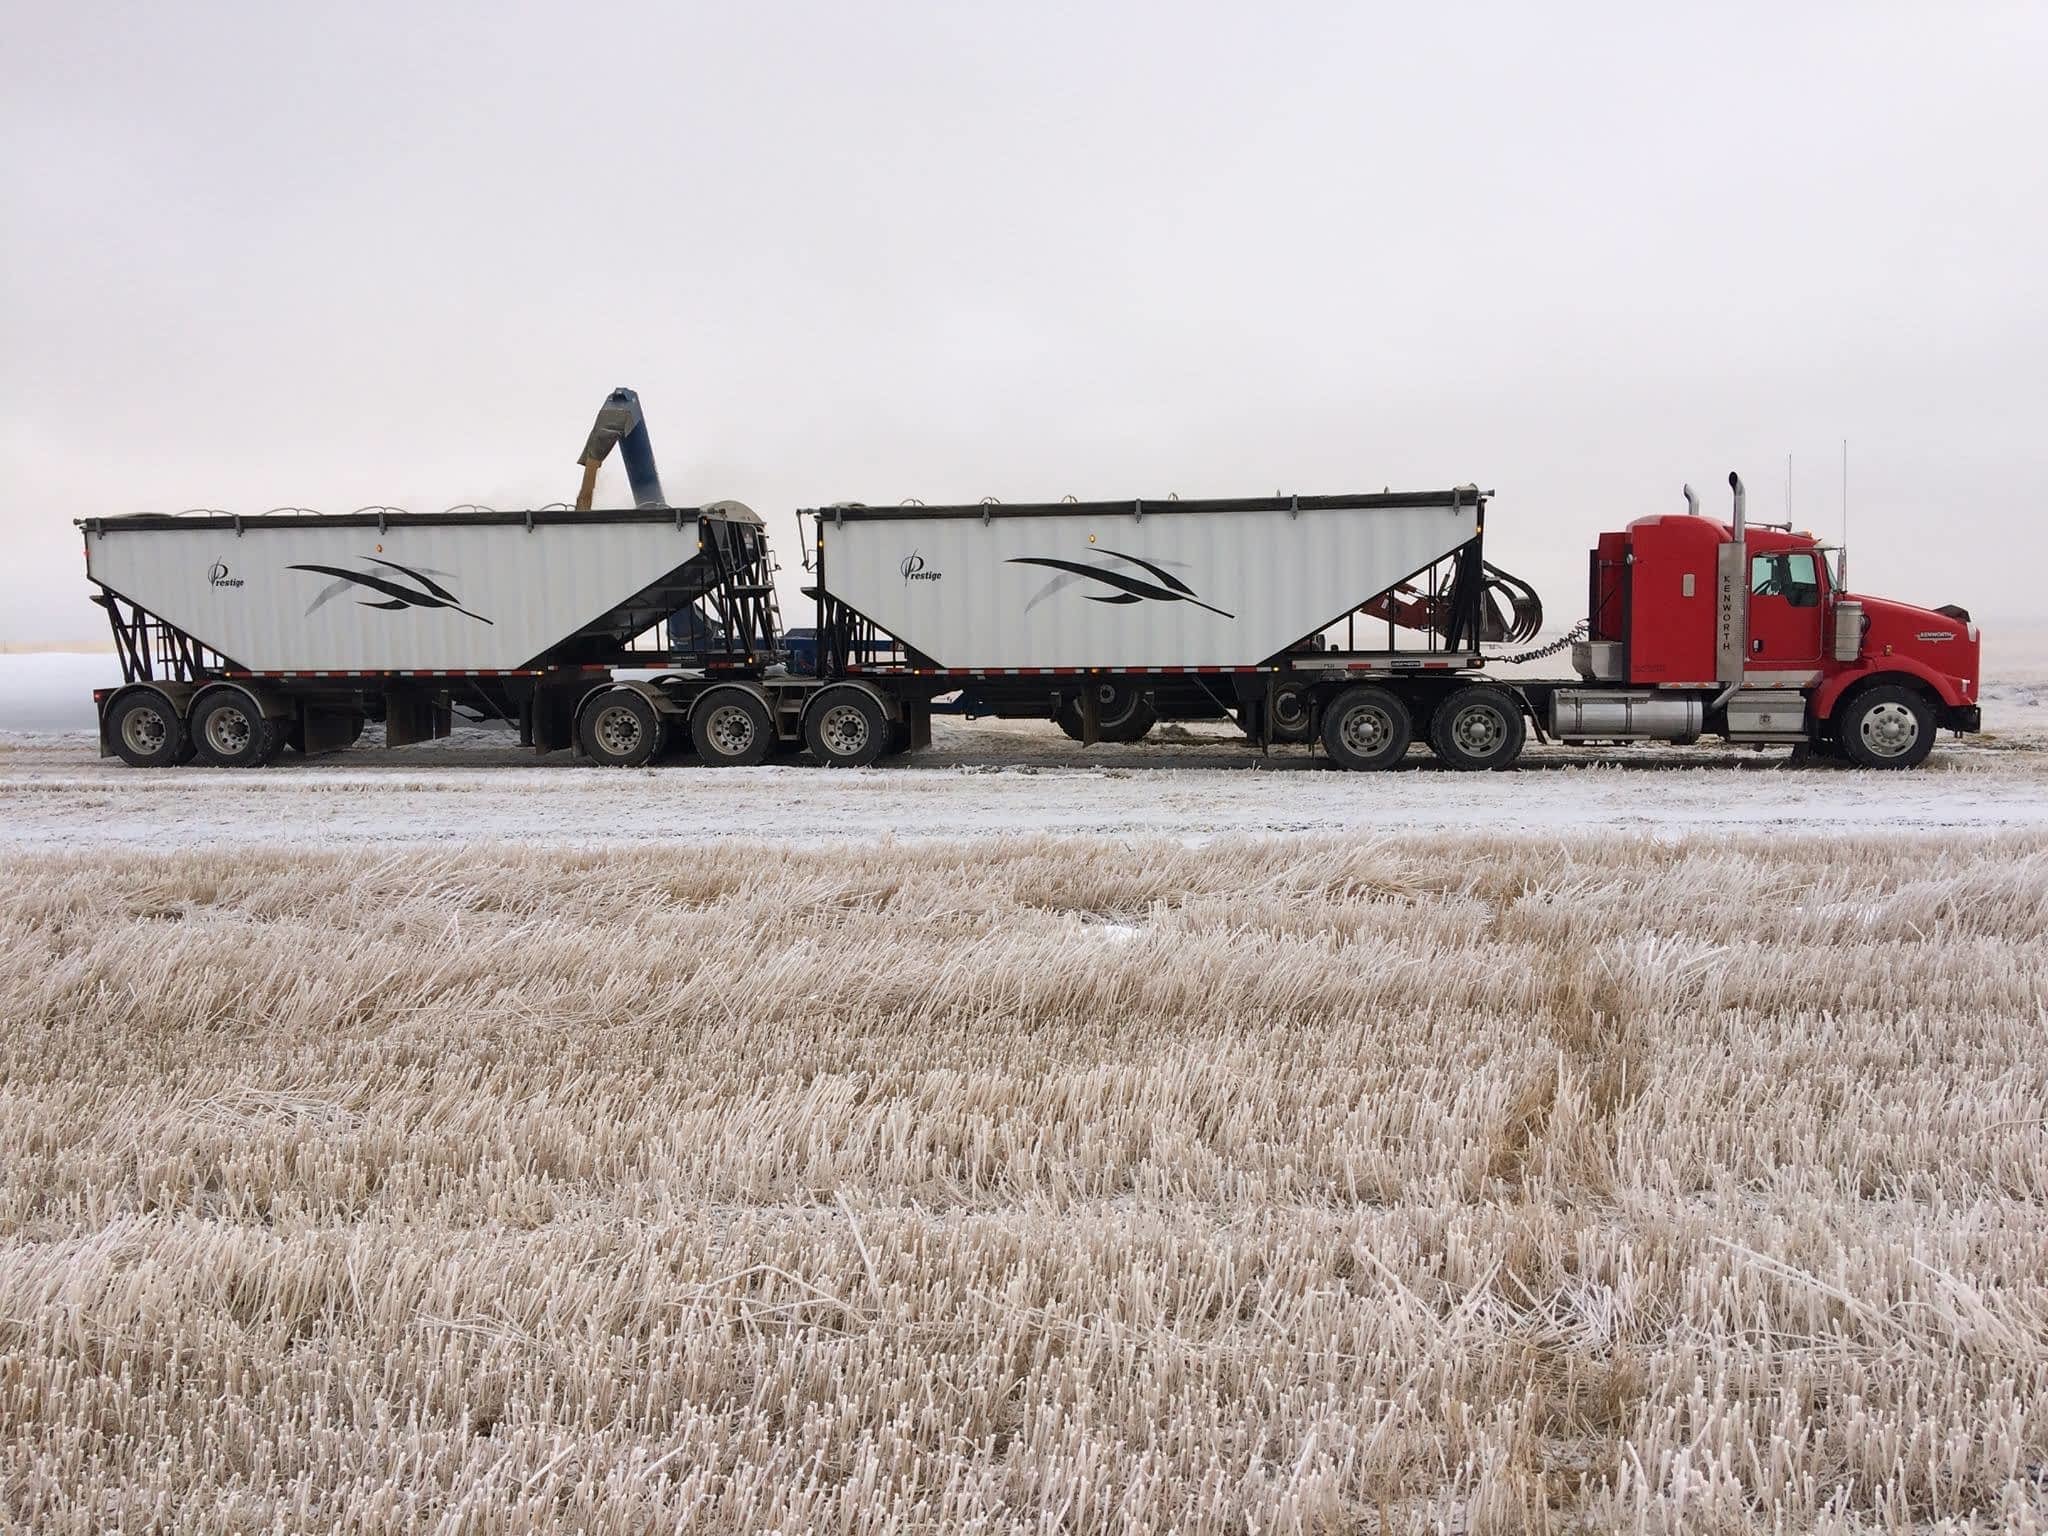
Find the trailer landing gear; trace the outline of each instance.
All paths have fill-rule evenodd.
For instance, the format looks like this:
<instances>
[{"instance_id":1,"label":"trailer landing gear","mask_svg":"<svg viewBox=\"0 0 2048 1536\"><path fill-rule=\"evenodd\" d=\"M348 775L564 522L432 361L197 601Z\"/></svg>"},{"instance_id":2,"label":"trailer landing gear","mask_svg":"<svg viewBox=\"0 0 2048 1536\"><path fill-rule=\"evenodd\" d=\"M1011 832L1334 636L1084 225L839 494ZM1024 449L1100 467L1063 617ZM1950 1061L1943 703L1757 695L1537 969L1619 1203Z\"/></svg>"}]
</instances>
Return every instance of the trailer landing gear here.
<instances>
[{"instance_id":1,"label":"trailer landing gear","mask_svg":"<svg viewBox=\"0 0 2048 1536\"><path fill-rule=\"evenodd\" d=\"M1096 685L1097 737L1101 742L1122 744L1138 741L1146 736L1158 720L1152 701L1127 684L1104 680ZM1082 698L1076 692L1063 695L1055 714L1056 722L1064 733L1076 741L1084 740L1085 727Z\"/></svg>"}]
</instances>

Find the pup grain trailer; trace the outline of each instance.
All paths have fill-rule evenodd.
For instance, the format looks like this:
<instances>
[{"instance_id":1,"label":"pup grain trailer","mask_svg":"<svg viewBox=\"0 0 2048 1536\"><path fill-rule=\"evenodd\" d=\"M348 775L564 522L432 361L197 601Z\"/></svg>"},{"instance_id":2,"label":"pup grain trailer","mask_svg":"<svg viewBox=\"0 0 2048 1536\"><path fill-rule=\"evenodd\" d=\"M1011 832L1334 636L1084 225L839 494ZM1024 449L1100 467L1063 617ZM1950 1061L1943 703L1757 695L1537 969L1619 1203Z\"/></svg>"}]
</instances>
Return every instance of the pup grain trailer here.
<instances>
[{"instance_id":1,"label":"pup grain trailer","mask_svg":"<svg viewBox=\"0 0 2048 1536\"><path fill-rule=\"evenodd\" d=\"M127 682L100 697L105 747L135 764L261 765L290 745L309 754L352 743L367 719L380 719L394 747L447 735L455 712L518 722L523 741L544 751L571 746L589 693L611 684L613 668L671 664L671 652L649 657L635 642L682 610L703 615L704 653L687 658L709 674L756 670L773 654L779 629L770 551L759 517L735 503L716 507L404 513L131 516L84 523L88 571L108 614ZM655 749L677 717L659 690L647 688L603 725L620 745L637 728Z\"/></svg>"},{"instance_id":2,"label":"pup grain trailer","mask_svg":"<svg viewBox=\"0 0 2048 1536\"><path fill-rule=\"evenodd\" d=\"M122 658L124 685L99 692L102 749L136 765L251 766L348 745L374 719L391 747L447 735L455 715L515 722L526 745L626 767L689 751L708 766L756 764L781 751L854 767L927 743L934 710L1053 719L1082 741L1135 741L1160 718L1229 718L1257 743L1310 742L1346 769L1393 767L1418 740L1449 767L1486 770L1514 764L1530 731L1564 743L1696 740L1792 745L1874 767L1923 761L1938 729L1978 729L1979 635L1968 614L1850 594L1825 545L1789 528L1747 525L1738 477L1730 523L1688 512L1642 518L1600 537L1589 557L1589 615L1571 642L1575 679L1489 681L1489 647L1528 641L1543 622L1536 593L1483 558L1488 496L1472 484L1438 491L1223 499L821 508L804 512L816 621L797 668L779 622L773 557L760 519L742 505L665 506L635 397L617 391L585 446L577 504L527 511L139 515L84 521L87 564ZM596 464L621 444L636 506L593 509Z\"/></svg>"}]
</instances>

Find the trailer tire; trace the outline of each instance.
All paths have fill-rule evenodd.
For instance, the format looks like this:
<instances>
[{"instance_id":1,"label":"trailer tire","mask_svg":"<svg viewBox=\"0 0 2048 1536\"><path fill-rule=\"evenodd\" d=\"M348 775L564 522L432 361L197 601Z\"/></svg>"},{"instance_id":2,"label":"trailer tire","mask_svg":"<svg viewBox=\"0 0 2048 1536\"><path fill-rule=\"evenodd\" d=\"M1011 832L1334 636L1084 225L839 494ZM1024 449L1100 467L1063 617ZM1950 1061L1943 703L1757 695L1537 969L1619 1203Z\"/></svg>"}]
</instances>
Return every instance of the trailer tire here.
<instances>
[{"instance_id":1,"label":"trailer tire","mask_svg":"<svg viewBox=\"0 0 2048 1536\"><path fill-rule=\"evenodd\" d=\"M638 690L627 688L613 688L604 691L582 709L578 732L579 746L593 763L606 767L639 768L653 762L665 749L667 732L663 720L650 701Z\"/></svg>"},{"instance_id":2,"label":"trailer tire","mask_svg":"<svg viewBox=\"0 0 2048 1536\"><path fill-rule=\"evenodd\" d=\"M1485 685L1471 685L1459 689L1440 701L1431 716L1428 738L1432 752L1449 767L1463 771L1495 771L1511 767L1521 755L1527 733L1519 704L1503 690Z\"/></svg>"},{"instance_id":3,"label":"trailer tire","mask_svg":"<svg viewBox=\"0 0 2048 1536\"><path fill-rule=\"evenodd\" d=\"M805 712L803 731L806 745L817 762L831 767L865 767L873 764L890 750L892 739L891 724L879 699L868 688L842 685L820 690Z\"/></svg>"},{"instance_id":4,"label":"trailer tire","mask_svg":"<svg viewBox=\"0 0 2048 1536\"><path fill-rule=\"evenodd\" d=\"M702 696L691 716L691 738L700 761L707 766L754 766L763 762L774 748L776 732L770 711L764 700L750 689L735 686L715 689Z\"/></svg>"},{"instance_id":5,"label":"trailer tire","mask_svg":"<svg viewBox=\"0 0 2048 1536\"><path fill-rule=\"evenodd\" d=\"M1126 744L1143 739L1157 723L1157 713L1150 699L1127 684L1105 680L1089 685L1097 688L1098 738L1103 743ZM1055 719L1061 730L1073 740L1080 741L1084 735L1081 701L1076 693L1063 694L1055 713Z\"/></svg>"},{"instance_id":6,"label":"trailer tire","mask_svg":"<svg viewBox=\"0 0 2048 1536\"><path fill-rule=\"evenodd\" d=\"M1860 690L1837 715L1836 738L1841 754L1858 767L1878 769L1906 769L1922 764L1932 749L1936 728L1933 708L1916 688L1895 684L1881 684Z\"/></svg>"},{"instance_id":7,"label":"trailer tire","mask_svg":"<svg viewBox=\"0 0 2048 1536\"><path fill-rule=\"evenodd\" d=\"M1357 772L1389 768L1405 757L1412 735L1412 718L1404 700L1382 687L1363 685L1347 689L1335 697L1324 710L1321 737L1329 757L1340 766Z\"/></svg>"},{"instance_id":8,"label":"trailer tire","mask_svg":"<svg viewBox=\"0 0 2048 1536\"><path fill-rule=\"evenodd\" d=\"M193 705L188 726L200 760L211 767L248 768L266 766L282 751L290 726L285 722L265 719L254 697L237 687L221 687L202 693Z\"/></svg>"},{"instance_id":9,"label":"trailer tire","mask_svg":"<svg viewBox=\"0 0 2048 1536\"><path fill-rule=\"evenodd\" d=\"M128 766L142 768L171 766L191 761L192 744L175 707L168 698L150 688L123 695L106 715L105 738L117 756Z\"/></svg>"}]
</instances>

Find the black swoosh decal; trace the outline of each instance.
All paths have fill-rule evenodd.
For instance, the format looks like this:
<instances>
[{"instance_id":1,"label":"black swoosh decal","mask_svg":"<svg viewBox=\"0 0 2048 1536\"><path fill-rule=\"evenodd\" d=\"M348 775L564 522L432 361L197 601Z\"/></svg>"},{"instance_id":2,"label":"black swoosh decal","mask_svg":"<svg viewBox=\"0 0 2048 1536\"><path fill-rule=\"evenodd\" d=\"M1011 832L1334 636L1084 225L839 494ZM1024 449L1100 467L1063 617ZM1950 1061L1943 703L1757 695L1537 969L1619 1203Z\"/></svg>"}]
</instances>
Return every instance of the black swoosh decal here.
<instances>
[{"instance_id":1,"label":"black swoosh decal","mask_svg":"<svg viewBox=\"0 0 2048 1536\"><path fill-rule=\"evenodd\" d=\"M1235 618L1232 614L1203 602L1187 593L1152 584L1127 575L1075 562L1046 557L1014 557L1006 562L1034 565L1064 571L1103 583L1142 598L1175 602L1185 601L1226 618Z\"/></svg>"},{"instance_id":2,"label":"black swoosh decal","mask_svg":"<svg viewBox=\"0 0 2048 1536\"><path fill-rule=\"evenodd\" d=\"M1104 549L1104 553L1142 567L1174 589L1190 598L1195 596L1192 588L1168 571L1149 561L1117 551Z\"/></svg>"},{"instance_id":3,"label":"black swoosh decal","mask_svg":"<svg viewBox=\"0 0 2048 1536\"><path fill-rule=\"evenodd\" d=\"M363 602L364 606L391 609L417 606L435 609L446 608L491 626L493 621L463 608L453 600L406 587L396 582L371 574L320 564L295 564L288 568L333 576L382 594L397 601L382 603Z\"/></svg>"},{"instance_id":4,"label":"black swoosh decal","mask_svg":"<svg viewBox=\"0 0 2048 1536\"><path fill-rule=\"evenodd\" d=\"M458 602L453 593L422 573L396 563L373 556L369 558L375 563L397 570L421 583L428 591L454 605Z\"/></svg>"}]
</instances>

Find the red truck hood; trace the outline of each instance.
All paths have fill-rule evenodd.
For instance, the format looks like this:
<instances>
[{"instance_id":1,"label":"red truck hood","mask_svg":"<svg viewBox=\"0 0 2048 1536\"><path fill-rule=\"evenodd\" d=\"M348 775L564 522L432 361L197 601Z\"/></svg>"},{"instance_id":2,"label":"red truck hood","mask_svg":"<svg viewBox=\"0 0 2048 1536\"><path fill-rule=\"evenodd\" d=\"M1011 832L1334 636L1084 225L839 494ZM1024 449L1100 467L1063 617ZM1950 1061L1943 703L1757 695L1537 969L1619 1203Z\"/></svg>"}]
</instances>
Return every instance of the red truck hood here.
<instances>
[{"instance_id":1,"label":"red truck hood","mask_svg":"<svg viewBox=\"0 0 2048 1536\"><path fill-rule=\"evenodd\" d=\"M1936 674L1955 680L1955 691L1970 703L1975 703L1981 674L1979 631L1966 619L1884 598L1858 595L1854 599L1862 604L1867 622L1862 657L1866 663L1888 656L1910 657Z\"/></svg>"}]
</instances>

